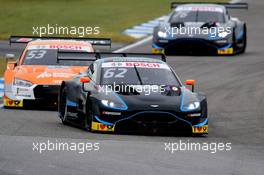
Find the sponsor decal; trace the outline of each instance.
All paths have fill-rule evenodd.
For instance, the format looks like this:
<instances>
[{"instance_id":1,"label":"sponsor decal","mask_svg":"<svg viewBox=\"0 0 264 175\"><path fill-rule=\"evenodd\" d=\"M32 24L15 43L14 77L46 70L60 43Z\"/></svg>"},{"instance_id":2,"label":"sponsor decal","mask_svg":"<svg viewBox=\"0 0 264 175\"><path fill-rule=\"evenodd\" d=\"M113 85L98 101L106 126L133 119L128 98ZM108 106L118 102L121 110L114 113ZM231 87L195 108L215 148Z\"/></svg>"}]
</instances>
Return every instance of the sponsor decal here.
<instances>
[{"instance_id":1,"label":"sponsor decal","mask_svg":"<svg viewBox=\"0 0 264 175\"><path fill-rule=\"evenodd\" d=\"M187 114L187 117L200 117L201 115L201 113L196 113L192 114Z\"/></svg>"},{"instance_id":2,"label":"sponsor decal","mask_svg":"<svg viewBox=\"0 0 264 175\"><path fill-rule=\"evenodd\" d=\"M195 7L179 7L175 10L178 11L199 11L214 12L218 12L223 13L223 9L222 8L214 7L202 6L199 6Z\"/></svg>"},{"instance_id":3,"label":"sponsor decal","mask_svg":"<svg viewBox=\"0 0 264 175\"><path fill-rule=\"evenodd\" d=\"M92 130L95 131L103 131L114 132L115 126L114 125L112 126L104 124L97 122L92 122Z\"/></svg>"},{"instance_id":4,"label":"sponsor decal","mask_svg":"<svg viewBox=\"0 0 264 175\"><path fill-rule=\"evenodd\" d=\"M61 45L56 44L52 45L49 45L49 48L52 49L58 49L73 50L83 50L83 46L79 45Z\"/></svg>"},{"instance_id":5,"label":"sponsor decal","mask_svg":"<svg viewBox=\"0 0 264 175\"><path fill-rule=\"evenodd\" d=\"M51 44L49 45L33 45L28 47L28 50L46 49L50 49L53 50L57 49L68 50L74 50L72 51L76 50L81 51L91 52L92 50L89 46L77 45L65 45L55 44Z\"/></svg>"},{"instance_id":6,"label":"sponsor decal","mask_svg":"<svg viewBox=\"0 0 264 175\"><path fill-rule=\"evenodd\" d=\"M233 48L229 48L222 50L218 50L218 54L221 54L219 55L224 54L233 54L234 53Z\"/></svg>"},{"instance_id":7,"label":"sponsor decal","mask_svg":"<svg viewBox=\"0 0 264 175\"><path fill-rule=\"evenodd\" d=\"M113 112L107 111L103 111L102 114L109 115L118 115L118 116L122 114L119 112Z\"/></svg>"},{"instance_id":8,"label":"sponsor decal","mask_svg":"<svg viewBox=\"0 0 264 175\"><path fill-rule=\"evenodd\" d=\"M28 88L17 88L15 94L15 96L21 96L28 97L32 97L32 90Z\"/></svg>"},{"instance_id":9,"label":"sponsor decal","mask_svg":"<svg viewBox=\"0 0 264 175\"><path fill-rule=\"evenodd\" d=\"M159 54L164 53L164 50L159 48L152 48L152 53L155 54Z\"/></svg>"},{"instance_id":10,"label":"sponsor decal","mask_svg":"<svg viewBox=\"0 0 264 175\"><path fill-rule=\"evenodd\" d=\"M192 132L195 133L199 133L203 134L204 133L208 133L208 125L203 125L205 126L193 126L192 128Z\"/></svg>"},{"instance_id":11,"label":"sponsor decal","mask_svg":"<svg viewBox=\"0 0 264 175\"><path fill-rule=\"evenodd\" d=\"M127 62L125 63L126 67L132 67L136 66L136 67L151 68L160 68L161 66L161 64L155 63L149 63L135 62Z\"/></svg>"},{"instance_id":12,"label":"sponsor decal","mask_svg":"<svg viewBox=\"0 0 264 175\"><path fill-rule=\"evenodd\" d=\"M18 95L20 93L22 93L27 92L31 89L25 88L17 88Z\"/></svg>"},{"instance_id":13,"label":"sponsor decal","mask_svg":"<svg viewBox=\"0 0 264 175\"><path fill-rule=\"evenodd\" d=\"M37 76L38 80L40 78L70 78L75 75L77 74L68 73L64 73L56 72L52 73L46 72L44 72Z\"/></svg>"},{"instance_id":14,"label":"sponsor decal","mask_svg":"<svg viewBox=\"0 0 264 175\"><path fill-rule=\"evenodd\" d=\"M16 100L12 100L5 98L4 99L4 106L11 107L23 107L23 101L21 100L22 101Z\"/></svg>"},{"instance_id":15,"label":"sponsor decal","mask_svg":"<svg viewBox=\"0 0 264 175\"><path fill-rule=\"evenodd\" d=\"M116 67L133 67L135 66L139 68L148 68L165 69L169 69L169 68L166 64L158 63L141 62L106 62L108 63L103 63L102 66L103 68Z\"/></svg>"}]
</instances>

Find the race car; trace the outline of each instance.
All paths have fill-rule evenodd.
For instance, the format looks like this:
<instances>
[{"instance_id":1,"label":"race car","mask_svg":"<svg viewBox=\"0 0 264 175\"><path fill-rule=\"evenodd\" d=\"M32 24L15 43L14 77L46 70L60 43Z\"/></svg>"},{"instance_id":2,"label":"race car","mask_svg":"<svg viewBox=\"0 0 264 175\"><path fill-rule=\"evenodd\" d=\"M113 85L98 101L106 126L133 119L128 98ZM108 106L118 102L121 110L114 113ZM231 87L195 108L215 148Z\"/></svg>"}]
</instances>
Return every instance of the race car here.
<instances>
[{"instance_id":1,"label":"race car","mask_svg":"<svg viewBox=\"0 0 264 175\"><path fill-rule=\"evenodd\" d=\"M164 53L167 55L180 55L184 54L199 55L228 55L241 54L245 52L247 44L247 28L246 23L236 18L230 16L227 9L247 9L249 5L245 3L223 4L208 4L198 3L186 4L172 3L171 6L173 10L170 16L153 29L153 36L152 53Z\"/></svg>"},{"instance_id":2,"label":"race car","mask_svg":"<svg viewBox=\"0 0 264 175\"><path fill-rule=\"evenodd\" d=\"M27 44L20 58L16 61L8 62L6 70L4 74L4 107L16 108L17 107L37 107L41 106L46 107L51 107L56 106L57 103L59 87L62 81L71 79L75 75L86 70L90 63L86 62L70 61L72 62L57 62L57 54L58 50L78 51L87 52L94 52L92 45L96 45L111 46L111 39L103 38L76 38L54 37L40 37L26 36L10 36L10 44L15 43L20 43Z\"/></svg>"},{"instance_id":3,"label":"race car","mask_svg":"<svg viewBox=\"0 0 264 175\"><path fill-rule=\"evenodd\" d=\"M76 76L71 80L63 81L61 86L59 95L58 114L63 124L75 124L84 128L92 132L123 133L135 132L168 134L177 133L185 133L197 135L203 135L208 133L207 102L205 94L200 92L194 92L195 80L186 80L186 84L193 86L190 90L182 84L177 75L168 64L163 61L162 56L156 57L150 54L104 53L98 53L94 55L91 53L83 53L67 56L68 53L61 53L58 60L74 60L76 59L86 61L95 60L89 67L86 72Z\"/></svg>"}]
</instances>

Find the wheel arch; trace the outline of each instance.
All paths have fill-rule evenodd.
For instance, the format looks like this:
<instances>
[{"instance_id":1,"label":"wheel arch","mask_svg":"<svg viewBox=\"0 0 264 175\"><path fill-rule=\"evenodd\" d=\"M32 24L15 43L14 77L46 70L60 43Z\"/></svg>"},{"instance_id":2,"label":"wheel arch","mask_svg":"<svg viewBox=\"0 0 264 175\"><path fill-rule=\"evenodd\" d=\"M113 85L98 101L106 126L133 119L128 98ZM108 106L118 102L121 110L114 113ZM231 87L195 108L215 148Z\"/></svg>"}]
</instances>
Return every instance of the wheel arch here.
<instances>
[{"instance_id":1,"label":"wheel arch","mask_svg":"<svg viewBox=\"0 0 264 175\"><path fill-rule=\"evenodd\" d=\"M62 106L62 101L61 103L62 99L62 94L63 90L66 86L66 82L64 80L61 84L58 95L58 114L61 119L62 116L61 115L62 109L63 111Z\"/></svg>"}]
</instances>

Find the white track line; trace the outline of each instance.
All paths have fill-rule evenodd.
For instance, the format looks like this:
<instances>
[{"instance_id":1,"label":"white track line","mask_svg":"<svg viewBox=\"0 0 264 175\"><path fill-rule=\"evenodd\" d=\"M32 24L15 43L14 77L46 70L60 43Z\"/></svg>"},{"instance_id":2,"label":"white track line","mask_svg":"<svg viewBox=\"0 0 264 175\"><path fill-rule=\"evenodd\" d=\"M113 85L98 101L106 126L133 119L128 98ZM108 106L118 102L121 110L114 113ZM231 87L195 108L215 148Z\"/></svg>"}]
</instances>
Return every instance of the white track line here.
<instances>
[{"instance_id":1,"label":"white track line","mask_svg":"<svg viewBox=\"0 0 264 175\"><path fill-rule=\"evenodd\" d=\"M124 51L134 48L143 44L150 41L152 38L152 36L149 36L145 38L132 44L126 46L122 48L118 49L112 52L115 53L124 52Z\"/></svg>"}]
</instances>

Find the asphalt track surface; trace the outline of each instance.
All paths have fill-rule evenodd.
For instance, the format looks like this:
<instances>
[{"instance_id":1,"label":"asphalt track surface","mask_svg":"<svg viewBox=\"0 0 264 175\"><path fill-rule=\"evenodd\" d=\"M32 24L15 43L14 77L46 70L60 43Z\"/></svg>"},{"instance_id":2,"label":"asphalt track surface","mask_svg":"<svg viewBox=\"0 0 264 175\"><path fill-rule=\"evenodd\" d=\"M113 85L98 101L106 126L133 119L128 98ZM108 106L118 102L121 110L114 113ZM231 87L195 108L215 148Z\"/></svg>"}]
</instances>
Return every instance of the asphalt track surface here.
<instances>
[{"instance_id":1,"label":"asphalt track surface","mask_svg":"<svg viewBox=\"0 0 264 175\"><path fill-rule=\"evenodd\" d=\"M208 97L209 117L209 137L196 138L183 136L171 136L121 135L115 135L90 133L74 127L62 125L55 112L49 111L9 110L0 110L0 175L7 175L23 174L27 175L68 174L81 175L85 174L94 175L104 175L161 174L188 175L192 174L203 175L262 175L264 171L264 99L264 65L263 50L264 32L263 16L264 2L260 0L251 0L249 11L239 13L240 18L246 20L248 24L248 34L249 44L246 54L233 57L193 57L189 56L177 57L169 57L168 61L183 80L190 78L197 79L197 89L206 93ZM71 151L46 151L41 154L33 149L32 142L47 142L48 140L56 142L100 142L100 151L92 151L81 154ZM232 151L219 151L214 154L209 151L175 151L173 154L165 150L164 142L172 142L179 143L180 139L183 142L232 143ZM128 51L134 52L149 52L151 43L146 43Z\"/></svg>"}]
</instances>

